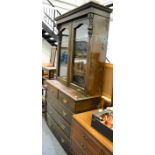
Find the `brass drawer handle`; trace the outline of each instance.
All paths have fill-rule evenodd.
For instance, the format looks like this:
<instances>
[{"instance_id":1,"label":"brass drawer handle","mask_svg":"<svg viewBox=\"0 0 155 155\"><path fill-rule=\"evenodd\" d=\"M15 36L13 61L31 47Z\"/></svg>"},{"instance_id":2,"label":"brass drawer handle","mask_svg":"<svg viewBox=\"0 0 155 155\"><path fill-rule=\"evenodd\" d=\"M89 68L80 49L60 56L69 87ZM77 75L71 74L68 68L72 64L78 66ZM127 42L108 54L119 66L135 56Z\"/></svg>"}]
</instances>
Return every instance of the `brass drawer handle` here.
<instances>
[{"instance_id":1,"label":"brass drawer handle","mask_svg":"<svg viewBox=\"0 0 155 155\"><path fill-rule=\"evenodd\" d=\"M67 114L63 109L62 114L63 112L63 116L66 116Z\"/></svg>"},{"instance_id":2,"label":"brass drawer handle","mask_svg":"<svg viewBox=\"0 0 155 155\"><path fill-rule=\"evenodd\" d=\"M63 103L67 104L65 103L67 103L67 99L64 98L63 101Z\"/></svg>"},{"instance_id":3,"label":"brass drawer handle","mask_svg":"<svg viewBox=\"0 0 155 155\"><path fill-rule=\"evenodd\" d=\"M62 124L60 124L61 128L64 130L65 130L65 126Z\"/></svg>"},{"instance_id":4,"label":"brass drawer handle","mask_svg":"<svg viewBox=\"0 0 155 155\"><path fill-rule=\"evenodd\" d=\"M81 142L80 141L80 146L84 149L85 149L85 145Z\"/></svg>"},{"instance_id":5,"label":"brass drawer handle","mask_svg":"<svg viewBox=\"0 0 155 155\"><path fill-rule=\"evenodd\" d=\"M82 133L80 133L82 137L86 140L88 140L87 136L81 132Z\"/></svg>"},{"instance_id":6,"label":"brass drawer handle","mask_svg":"<svg viewBox=\"0 0 155 155\"><path fill-rule=\"evenodd\" d=\"M61 143L64 143L65 141L61 136Z\"/></svg>"}]
</instances>

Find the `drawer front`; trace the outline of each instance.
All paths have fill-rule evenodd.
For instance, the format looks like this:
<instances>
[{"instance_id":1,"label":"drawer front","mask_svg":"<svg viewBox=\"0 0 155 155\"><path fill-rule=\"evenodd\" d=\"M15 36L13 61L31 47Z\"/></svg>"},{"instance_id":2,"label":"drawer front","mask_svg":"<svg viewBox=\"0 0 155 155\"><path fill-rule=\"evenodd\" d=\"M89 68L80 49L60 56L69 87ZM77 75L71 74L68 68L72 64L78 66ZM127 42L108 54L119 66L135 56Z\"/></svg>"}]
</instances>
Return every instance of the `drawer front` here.
<instances>
[{"instance_id":1,"label":"drawer front","mask_svg":"<svg viewBox=\"0 0 155 155\"><path fill-rule=\"evenodd\" d=\"M53 106L58 104L59 101L58 100L55 96L49 95L48 94L46 101L47 99L47 102L48 104Z\"/></svg>"},{"instance_id":2,"label":"drawer front","mask_svg":"<svg viewBox=\"0 0 155 155\"><path fill-rule=\"evenodd\" d=\"M54 87L49 84L47 86L47 98L49 96L53 96L57 98L58 96L58 90Z\"/></svg>"},{"instance_id":3,"label":"drawer front","mask_svg":"<svg viewBox=\"0 0 155 155\"><path fill-rule=\"evenodd\" d=\"M59 93L58 97L61 103L67 108L74 113L75 111L75 101L69 97L67 96L63 93L59 91Z\"/></svg>"},{"instance_id":4,"label":"drawer front","mask_svg":"<svg viewBox=\"0 0 155 155\"><path fill-rule=\"evenodd\" d=\"M55 132L55 135L58 140L67 153L70 154L70 141L60 128L55 122L55 130L54 128Z\"/></svg>"},{"instance_id":5,"label":"drawer front","mask_svg":"<svg viewBox=\"0 0 155 155\"><path fill-rule=\"evenodd\" d=\"M72 127L71 138L72 140L75 139L80 147L84 150L86 150L86 147L87 143L86 145L87 142L85 138L86 134L85 130L84 132L83 130L74 120L72 123Z\"/></svg>"},{"instance_id":6,"label":"drawer front","mask_svg":"<svg viewBox=\"0 0 155 155\"><path fill-rule=\"evenodd\" d=\"M72 139L71 142L71 149L72 155L86 155L85 151L84 153L83 151L80 147L76 141L77 140Z\"/></svg>"},{"instance_id":7,"label":"drawer front","mask_svg":"<svg viewBox=\"0 0 155 155\"><path fill-rule=\"evenodd\" d=\"M47 103L53 106L65 120L71 125L72 119L72 117L73 113L67 108L57 99L55 97L49 96L47 98Z\"/></svg>"},{"instance_id":8,"label":"drawer front","mask_svg":"<svg viewBox=\"0 0 155 155\"><path fill-rule=\"evenodd\" d=\"M94 138L91 137L79 124L74 121L73 120L72 136L72 138L76 139L79 144L81 147L81 148L87 152L87 154L92 155L101 155L102 150L102 146L97 143L94 139Z\"/></svg>"},{"instance_id":9,"label":"drawer front","mask_svg":"<svg viewBox=\"0 0 155 155\"><path fill-rule=\"evenodd\" d=\"M48 113L47 112L46 117L47 124L51 131L54 133L55 129L54 131L55 125L54 120L50 117Z\"/></svg>"},{"instance_id":10,"label":"drawer front","mask_svg":"<svg viewBox=\"0 0 155 155\"><path fill-rule=\"evenodd\" d=\"M70 143L69 139L65 136L59 127L53 119L47 114L47 122L50 122L52 124L50 128L50 125L48 125L53 133L60 143L64 149L69 155L70 153Z\"/></svg>"},{"instance_id":11,"label":"drawer front","mask_svg":"<svg viewBox=\"0 0 155 155\"><path fill-rule=\"evenodd\" d=\"M71 137L70 136L71 127L70 126L61 116L52 106L48 105L47 106L47 111L49 114L55 121L60 127L64 132L65 133L67 137Z\"/></svg>"},{"instance_id":12,"label":"drawer front","mask_svg":"<svg viewBox=\"0 0 155 155\"><path fill-rule=\"evenodd\" d=\"M62 104L61 103L61 102L56 99L52 100L54 99L50 99L50 101L48 101L49 104L53 106L64 119L71 125L72 119L72 117L73 113Z\"/></svg>"},{"instance_id":13,"label":"drawer front","mask_svg":"<svg viewBox=\"0 0 155 155\"><path fill-rule=\"evenodd\" d=\"M106 149L102 149L102 151L101 155L112 155L114 154Z\"/></svg>"},{"instance_id":14,"label":"drawer front","mask_svg":"<svg viewBox=\"0 0 155 155\"><path fill-rule=\"evenodd\" d=\"M97 109L98 106L100 102L100 98L98 97L89 99L85 100L79 101L78 102L76 105L75 113L80 113L86 111L92 110L93 109Z\"/></svg>"}]
</instances>

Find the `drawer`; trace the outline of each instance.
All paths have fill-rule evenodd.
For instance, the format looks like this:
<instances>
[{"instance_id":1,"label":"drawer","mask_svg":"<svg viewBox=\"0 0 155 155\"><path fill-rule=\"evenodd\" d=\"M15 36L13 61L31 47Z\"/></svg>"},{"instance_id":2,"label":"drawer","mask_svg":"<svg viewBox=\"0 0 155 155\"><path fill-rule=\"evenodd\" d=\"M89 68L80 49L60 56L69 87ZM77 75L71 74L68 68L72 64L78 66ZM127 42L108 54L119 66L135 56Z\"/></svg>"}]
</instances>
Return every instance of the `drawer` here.
<instances>
[{"instance_id":1,"label":"drawer","mask_svg":"<svg viewBox=\"0 0 155 155\"><path fill-rule=\"evenodd\" d=\"M63 105L74 113L75 111L75 101L60 91L59 92L59 93L58 97L60 101Z\"/></svg>"},{"instance_id":2,"label":"drawer","mask_svg":"<svg viewBox=\"0 0 155 155\"><path fill-rule=\"evenodd\" d=\"M74 120L72 123L72 127L71 138L72 140L75 139L80 147L84 150L86 150L86 147L87 143L86 145L87 142L85 138L86 136L86 132L84 131L83 130Z\"/></svg>"},{"instance_id":3,"label":"drawer","mask_svg":"<svg viewBox=\"0 0 155 155\"><path fill-rule=\"evenodd\" d=\"M59 101L58 100L55 96L49 95L48 94L46 101L47 99L47 103L53 106L57 104L58 104Z\"/></svg>"},{"instance_id":4,"label":"drawer","mask_svg":"<svg viewBox=\"0 0 155 155\"><path fill-rule=\"evenodd\" d=\"M46 117L47 124L51 131L54 133L55 124L53 119L50 117L48 113L47 112Z\"/></svg>"},{"instance_id":5,"label":"drawer","mask_svg":"<svg viewBox=\"0 0 155 155\"><path fill-rule=\"evenodd\" d=\"M55 121L64 132L66 135L66 136L70 138L70 134L71 128L70 126L61 116L52 106L48 105L47 106L47 111L48 113Z\"/></svg>"},{"instance_id":6,"label":"drawer","mask_svg":"<svg viewBox=\"0 0 155 155\"><path fill-rule=\"evenodd\" d=\"M72 119L72 117L73 113L62 104L61 105L60 101L56 102L53 102L53 105L54 107L63 118L71 125Z\"/></svg>"},{"instance_id":7,"label":"drawer","mask_svg":"<svg viewBox=\"0 0 155 155\"><path fill-rule=\"evenodd\" d=\"M71 125L72 119L72 117L73 113L59 101L59 100L52 96L48 96L47 101L47 103L53 106L65 120Z\"/></svg>"},{"instance_id":8,"label":"drawer","mask_svg":"<svg viewBox=\"0 0 155 155\"><path fill-rule=\"evenodd\" d=\"M80 147L76 141L77 140L72 139L71 142L71 149L72 155L86 155L85 151L84 153L83 151Z\"/></svg>"},{"instance_id":9,"label":"drawer","mask_svg":"<svg viewBox=\"0 0 155 155\"><path fill-rule=\"evenodd\" d=\"M94 98L88 99L80 101L77 102L75 110L75 113L80 113L86 111L92 110L93 109L97 109L100 102L100 97L96 97Z\"/></svg>"},{"instance_id":10,"label":"drawer","mask_svg":"<svg viewBox=\"0 0 155 155\"><path fill-rule=\"evenodd\" d=\"M114 154L106 149L102 149L102 151L101 155L112 155Z\"/></svg>"},{"instance_id":11,"label":"drawer","mask_svg":"<svg viewBox=\"0 0 155 155\"><path fill-rule=\"evenodd\" d=\"M58 96L58 90L54 87L49 84L47 86L47 98L49 96L53 96L57 98Z\"/></svg>"},{"instance_id":12,"label":"drawer","mask_svg":"<svg viewBox=\"0 0 155 155\"><path fill-rule=\"evenodd\" d=\"M69 155L70 153L70 141L60 128L55 122L56 126L55 124L55 128L54 131L55 129L54 133L56 137L64 149Z\"/></svg>"},{"instance_id":13,"label":"drawer","mask_svg":"<svg viewBox=\"0 0 155 155\"><path fill-rule=\"evenodd\" d=\"M101 155L102 150L102 146L100 145L99 144L94 138L91 138L91 135L87 134L86 136L87 142L87 150L88 154L93 155Z\"/></svg>"},{"instance_id":14,"label":"drawer","mask_svg":"<svg viewBox=\"0 0 155 155\"><path fill-rule=\"evenodd\" d=\"M60 143L64 149L69 155L70 153L70 143L69 139L65 136L59 127L53 119L47 114L47 123L50 123L51 125L48 124L48 125L53 133Z\"/></svg>"},{"instance_id":15,"label":"drawer","mask_svg":"<svg viewBox=\"0 0 155 155\"><path fill-rule=\"evenodd\" d=\"M100 145L94 140L95 139L91 137L79 124L74 121L73 120L72 134L72 138L76 139L76 140L83 149L84 150L88 153L86 154L93 155L101 155L102 150L100 149L102 148L101 145Z\"/></svg>"}]
</instances>

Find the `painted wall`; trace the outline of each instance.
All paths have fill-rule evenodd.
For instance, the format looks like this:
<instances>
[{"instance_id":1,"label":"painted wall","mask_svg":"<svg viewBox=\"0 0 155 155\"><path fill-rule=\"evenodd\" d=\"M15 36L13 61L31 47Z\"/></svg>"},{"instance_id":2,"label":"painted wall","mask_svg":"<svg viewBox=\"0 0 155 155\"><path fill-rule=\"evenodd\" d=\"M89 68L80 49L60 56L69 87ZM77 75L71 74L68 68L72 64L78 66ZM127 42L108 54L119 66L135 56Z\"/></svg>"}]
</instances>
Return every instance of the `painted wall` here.
<instances>
[{"instance_id":1,"label":"painted wall","mask_svg":"<svg viewBox=\"0 0 155 155\"><path fill-rule=\"evenodd\" d=\"M50 44L43 38L42 39L42 63L49 63L50 61L51 52L52 48Z\"/></svg>"},{"instance_id":2,"label":"painted wall","mask_svg":"<svg viewBox=\"0 0 155 155\"><path fill-rule=\"evenodd\" d=\"M46 64L50 63L50 57L52 62L53 62L53 60L55 52L55 47L52 47L43 37L42 40L42 64ZM55 65L56 67L57 55L56 53L55 60ZM52 58L51 56L52 53Z\"/></svg>"}]
</instances>

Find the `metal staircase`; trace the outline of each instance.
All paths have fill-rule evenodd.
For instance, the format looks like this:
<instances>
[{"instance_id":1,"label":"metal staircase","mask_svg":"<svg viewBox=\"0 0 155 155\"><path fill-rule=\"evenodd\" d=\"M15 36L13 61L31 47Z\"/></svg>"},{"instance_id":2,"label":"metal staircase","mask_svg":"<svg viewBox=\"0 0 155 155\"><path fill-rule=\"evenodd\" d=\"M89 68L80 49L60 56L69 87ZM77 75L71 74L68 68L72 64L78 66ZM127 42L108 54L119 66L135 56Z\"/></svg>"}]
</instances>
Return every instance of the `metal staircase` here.
<instances>
[{"instance_id":1,"label":"metal staircase","mask_svg":"<svg viewBox=\"0 0 155 155\"><path fill-rule=\"evenodd\" d=\"M57 48L57 43L58 39L57 35L58 31L56 27L56 25L55 18L61 15L61 14L55 7L51 2L50 0L45 0L43 6L43 14L42 29L42 37L46 40L52 45L50 46L56 46Z\"/></svg>"}]
</instances>

